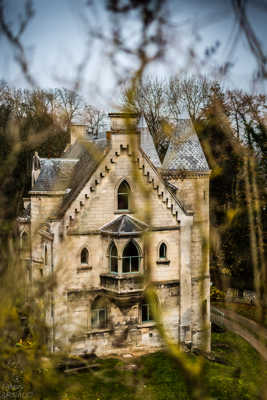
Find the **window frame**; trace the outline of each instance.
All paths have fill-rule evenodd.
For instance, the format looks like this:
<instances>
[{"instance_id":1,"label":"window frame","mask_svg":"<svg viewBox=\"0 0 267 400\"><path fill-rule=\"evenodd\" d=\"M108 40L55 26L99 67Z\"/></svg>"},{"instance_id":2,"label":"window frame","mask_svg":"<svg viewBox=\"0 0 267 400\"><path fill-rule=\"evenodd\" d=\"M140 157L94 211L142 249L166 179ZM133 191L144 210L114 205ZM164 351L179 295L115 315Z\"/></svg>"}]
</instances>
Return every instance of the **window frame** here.
<instances>
[{"instance_id":1,"label":"window frame","mask_svg":"<svg viewBox=\"0 0 267 400\"><path fill-rule=\"evenodd\" d=\"M150 308L150 304L148 303L142 303L141 306L141 323L143 324L151 322L154 322L154 320L155 319L151 318L151 313L152 315ZM146 307L147 307L147 311L146 311L148 315L148 319L143 319L143 308Z\"/></svg>"},{"instance_id":2,"label":"window frame","mask_svg":"<svg viewBox=\"0 0 267 400\"><path fill-rule=\"evenodd\" d=\"M167 240L161 240L157 246L157 256L156 264L169 265L170 263L170 259L168 259L168 245L166 241ZM161 258L161 249L164 244L165 248L165 256L162 256Z\"/></svg>"},{"instance_id":3,"label":"window frame","mask_svg":"<svg viewBox=\"0 0 267 400\"><path fill-rule=\"evenodd\" d=\"M158 254L159 260L166 260L167 258L167 246L165 242L161 242L159 248ZM164 255L161 255L161 249L164 248Z\"/></svg>"},{"instance_id":4,"label":"window frame","mask_svg":"<svg viewBox=\"0 0 267 400\"><path fill-rule=\"evenodd\" d=\"M109 246L108 256L109 258L109 272L113 274L118 274L119 272L119 263L118 250L116 244L112 241ZM112 259L116 259L117 261L117 271L113 271L112 268ZM112 256L111 254L112 248L115 248L117 253L117 256Z\"/></svg>"},{"instance_id":5,"label":"window frame","mask_svg":"<svg viewBox=\"0 0 267 400\"><path fill-rule=\"evenodd\" d=\"M116 208L118 212L121 212L130 211L131 207L131 188L127 180L125 179L123 179L119 184L116 193ZM123 207L123 208L119 206L120 202L120 199L119 199L121 196L127 196L127 208ZM120 189L123 184L127 186L128 189L127 192L120 192ZM123 197L122 200L125 201L125 198Z\"/></svg>"},{"instance_id":6,"label":"window frame","mask_svg":"<svg viewBox=\"0 0 267 400\"><path fill-rule=\"evenodd\" d=\"M140 273L141 261L142 256L140 255L140 251L135 241L131 240L125 246L123 250L121 260L122 258L122 264L121 266L122 270L122 274L136 273ZM135 247L138 255L134 256L125 256L123 255L125 251L125 249L132 243ZM132 269L132 259L134 259L137 258L138 262L138 269L134 271ZM127 260L125 259L129 259L129 271L124 271L124 260Z\"/></svg>"},{"instance_id":7,"label":"window frame","mask_svg":"<svg viewBox=\"0 0 267 400\"><path fill-rule=\"evenodd\" d=\"M106 329L107 327L107 307L97 307L91 309L91 328L94 330L102 329ZM101 326L100 312L103 311L104 311L104 326ZM98 322L96 323L92 321L94 321L94 317L95 313L97 316L96 321Z\"/></svg>"},{"instance_id":8,"label":"window frame","mask_svg":"<svg viewBox=\"0 0 267 400\"><path fill-rule=\"evenodd\" d=\"M88 247L83 247L80 253L80 264L83 265L88 265L89 263L89 252L87 248ZM86 256L85 255L86 262L84 262L82 261L83 255L84 250L86 253L85 252Z\"/></svg>"}]
</instances>

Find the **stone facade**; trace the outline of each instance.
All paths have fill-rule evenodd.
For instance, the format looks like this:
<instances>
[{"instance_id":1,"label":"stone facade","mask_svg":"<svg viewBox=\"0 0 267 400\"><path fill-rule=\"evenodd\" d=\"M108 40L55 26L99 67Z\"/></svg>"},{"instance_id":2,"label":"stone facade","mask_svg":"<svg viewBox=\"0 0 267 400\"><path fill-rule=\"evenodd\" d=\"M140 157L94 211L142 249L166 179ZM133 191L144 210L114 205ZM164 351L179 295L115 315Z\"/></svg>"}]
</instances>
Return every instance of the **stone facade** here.
<instances>
[{"instance_id":1,"label":"stone facade","mask_svg":"<svg viewBox=\"0 0 267 400\"><path fill-rule=\"evenodd\" d=\"M137 123L137 115L111 114L111 128L104 137L99 139L85 138L86 134L84 127L74 127L71 144L61 160L40 160L40 173L25 203L25 213L19 220L21 243L29 280L32 284L53 274L56 276L57 287L47 293L46 319L50 329L51 351L66 348L72 353L95 352L99 355L156 348L164 345L158 332L155 320L159 318L171 340L210 351L210 338L209 263L208 254L209 232L209 170L205 161L203 170L169 168L160 163L153 141L143 119ZM146 288L152 285L154 289L156 316L152 312L153 305L146 297Z\"/></svg>"}]
</instances>

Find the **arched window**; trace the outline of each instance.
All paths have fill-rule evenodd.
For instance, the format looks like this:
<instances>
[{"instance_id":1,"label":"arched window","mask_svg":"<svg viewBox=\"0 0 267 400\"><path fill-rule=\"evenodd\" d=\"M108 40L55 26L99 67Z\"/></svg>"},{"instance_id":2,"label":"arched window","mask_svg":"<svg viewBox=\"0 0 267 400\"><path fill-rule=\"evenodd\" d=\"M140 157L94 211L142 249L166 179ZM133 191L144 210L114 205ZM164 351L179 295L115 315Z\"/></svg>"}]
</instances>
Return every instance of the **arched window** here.
<instances>
[{"instance_id":1,"label":"arched window","mask_svg":"<svg viewBox=\"0 0 267 400\"><path fill-rule=\"evenodd\" d=\"M118 210L128 210L130 206L130 188L127 182L124 180L120 185L118 189Z\"/></svg>"},{"instance_id":2,"label":"arched window","mask_svg":"<svg viewBox=\"0 0 267 400\"><path fill-rule=\"evenodd\" d=\"M105 299L101 298L100 298L92 304L91 313L91 325L92 329L105 329L107 326L107 305Z\"/></svg>"},{"instance_id":3,"label":"arched window","mask_svg":"<svg viewBox=\"0 0 267 400\"><path fill-rule=\"evenodd\" d=\"M123 253L122 273L138 272L139 271L140 257L138 249L136 245L133 241L130 241L125 247Z\"/></svg>"},{"instance_id":4,"label":"arched window","mask_svg":"<svg viewBox=\"0 0 267 400\"><path fill-rule=\"evenodd\" d=\"M117 248L114 242L112 242L109 249L109 262L110 272L114 273L118 273L118 255Z\"/></svg>"},{"instance_id":5,"label":"arched window","mask_svg":"<svg viewBox=\"0 0 267 400\"><path fill-rule=\"evenodd\" d=\"M81 252L81 264L88 264L89 254L87 248L83 248Z\"/></svg>"},{"instance_id":6,"label":"arched window","mask_svg":"<svg viewBox=\"0 0 267 400\"><path fill-rule=\"evenodd\" d=\"M159 248L159 258L162 259L164 258L164 260L167 256L167 247L165 243L161 243L160 247Z\"/></svg>"},{"instance_id":7,"label":"arched window","mask_svg":"<svg viewBox=\"0 0 267 400\"><path fill-rule=\"evenodd\" d=\"M47 245L45 245L44 250L44 264L47 265L48 265L48 254Z\"/></svg>"}]
</instances>

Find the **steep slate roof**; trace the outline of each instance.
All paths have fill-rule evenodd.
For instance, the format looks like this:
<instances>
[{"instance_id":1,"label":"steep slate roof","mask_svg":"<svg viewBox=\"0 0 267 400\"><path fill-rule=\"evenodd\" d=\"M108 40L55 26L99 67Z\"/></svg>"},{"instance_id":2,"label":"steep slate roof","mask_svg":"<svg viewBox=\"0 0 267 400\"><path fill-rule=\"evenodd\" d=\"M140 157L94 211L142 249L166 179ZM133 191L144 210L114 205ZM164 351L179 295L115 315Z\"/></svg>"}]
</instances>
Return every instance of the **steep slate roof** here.
<instances>
[{"instance_id":1,"label":"steep slate roof","mask_svg":"<svg viewBox=\"0 0 267 400\"><path fill-rule=\"evenodd\" d=\"M75 166L79 160L77 159L61 159L57 158L53 159L40 158L41 167L41 171L37 181L32 189L34 191L57 191L66 190L70 185L70 181L72 180L72 176Z\"/></svg>"},{"instance_id":2,"label":"steep slate roof","mask_svg":"<svg viewBox=\"0 0 267 400\"><path fill-rule=\"evenodd\" d=\"M70 191L65 196L60 210L59 211L59 215L62 215L83 187L89 178L95 170L101 161L105 156L109 148L107 141L101 139L99 140L91 141L85 140L74 143L68 150L64 156L71 156L75 154L79 155L79 160L75 166L69 187Z\"/></svg>"},{"instance_id":3,"label":"steep slate roof","mask_svg":"<svg viewBox=\"0 0 267 400\"><path fill-rule=\"evenodd\" d=\"M163 169L187 171L209 171L209 167L200 143L192 123L190 119L181 119L177 127L176 131L170 140L169 146L162 165Z\"/></svg>"},{"instance_id":4,"label":"steep slate roof","mask_svg":"<svg viewBox=\"0 0 267 400\"><path fill-rule=\"evenodd\" d=\"M139 129L141 134L140 141L140 146L141 148L153 164L155 167L159 168L161 167L161 163L152 137L150 133L146 122L143 114L142 114L137 125L137 129Z\"/></svg>"},{"instance_id":5,"label":"steep slate roof","mask_svg":"<svg viewBox=\"0 0 267 400\"><path fill-rule=\"evenodd\" d=\"M141 233L149 227L144 223L133 218L127 215L122 215L117 218L111 222L103 226L100 230L103 233L116 236L128 236L135 235Z\"/></svg>"},{"instance_id":6,"label":"steep slate roof","mask_svg":"<svg viewBox=\"0 0 267 400\"><path fill-rule=\"evenodd\" d=\"M102 136L96 139L89 135L82 140L77 141L67 149L61 158L49 159L41 158L41 171L35 186L31 189L34 191L66 191L63 200L62 205L59 211L59 216L63 215L70 204L76 197L87 181L109 150L109 142ZM205 157L196 133L190 120L181 120L178 128L175 134L171 140L162 166L152 138L143 115L142 115L138 123L137 128L140 132L140 147L142 152L146 157L155 167L160 168L174 170L203 171L210 171ZM130 223L126 216L121 216L122 220L118 219L117 223L121 222L123 227L133 224L132 219ZM174 191L173 187L168 190ZM121 231L122 234L127 232ZM134 228L138 230L138 226Z\"/></svg>"}]
</instances>

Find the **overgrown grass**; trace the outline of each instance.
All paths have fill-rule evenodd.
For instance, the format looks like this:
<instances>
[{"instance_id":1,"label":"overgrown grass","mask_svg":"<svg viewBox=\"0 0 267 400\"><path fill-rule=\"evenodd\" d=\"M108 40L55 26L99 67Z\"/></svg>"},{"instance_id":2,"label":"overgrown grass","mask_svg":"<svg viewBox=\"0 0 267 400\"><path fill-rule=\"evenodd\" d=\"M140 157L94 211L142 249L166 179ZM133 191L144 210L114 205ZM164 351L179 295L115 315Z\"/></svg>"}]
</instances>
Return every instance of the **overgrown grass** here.
<instances>
[{"instance_id":1,"label":"overgrown grass","mask_svg":"<svg viewBox=\"0 0 267 400\"><path fill-rule=\"evenodd\" d=\"M112 400L123 399L164 400L189 400L190 398L184 378L175 360L163 351L126 361L117 359L106 359L98 360L100 367L97 371L85 372L67 376L64 381L66 386L64 399L77 400ZM245 340L229 332L224 333L213 333L212 337L213 345L213 350L218 362L206 361L204 372L203 381L209 395L213 399L249 400L258 399L264 389L263 385L267 380L267 364L263 364L258 354ZM195 355L190 354L189 358L196 359Z\"/></svg>"}]
</instances>

